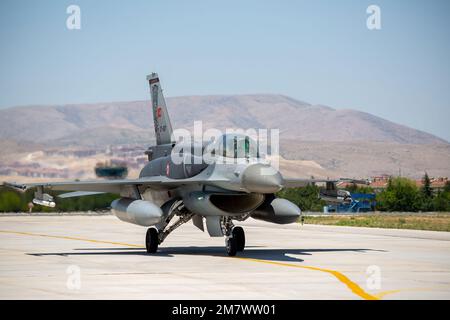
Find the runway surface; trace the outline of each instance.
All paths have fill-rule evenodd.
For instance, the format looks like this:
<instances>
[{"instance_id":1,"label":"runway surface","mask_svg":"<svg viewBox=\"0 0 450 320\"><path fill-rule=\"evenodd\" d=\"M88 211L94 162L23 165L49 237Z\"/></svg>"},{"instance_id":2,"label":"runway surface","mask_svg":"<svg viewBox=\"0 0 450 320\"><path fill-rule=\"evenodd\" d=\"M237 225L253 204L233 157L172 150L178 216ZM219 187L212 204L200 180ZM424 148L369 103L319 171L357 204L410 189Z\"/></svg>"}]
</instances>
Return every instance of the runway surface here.
<instances>
[{"instance_id":1,"label":"runway surface","mask_svg":"<svg viewBox=\"0 0 450 320\"><path fill-rule=\"evenodd\" d=\"M0 216L0 299L450 299L450 233L439 232L304 225L279 226L250 219L242 224L246 232L247 249L236 257L226 257L223 238L211 238L189 223L174 231L161 246L158 254L148 255L143 246L146 228L125 223L112 216Z\"/></svg>"}]
</instances>

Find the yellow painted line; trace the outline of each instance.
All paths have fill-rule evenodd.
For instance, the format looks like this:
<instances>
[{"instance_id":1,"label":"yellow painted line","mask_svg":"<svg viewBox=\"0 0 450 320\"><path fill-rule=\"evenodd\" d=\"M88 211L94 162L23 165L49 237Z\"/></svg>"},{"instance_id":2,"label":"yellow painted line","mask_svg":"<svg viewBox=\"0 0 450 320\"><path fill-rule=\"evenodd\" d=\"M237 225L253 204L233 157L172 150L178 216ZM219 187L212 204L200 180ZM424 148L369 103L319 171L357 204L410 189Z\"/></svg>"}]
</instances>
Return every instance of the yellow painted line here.
<instances>
[{"instance_id":1,"label":"yellow painted line","mask_svg":"<svg viewBox=\"0 0 450 320\"><path fill-rule=\"evenodd\" d=\"M390 291L386 291L380 292L374 295L375 296L380 299L382 299L385 295L398 293L404 290L388 290Z\"/></svg>"},{"instance_id":2,"label":"yellow painted line","mask_svg":"<svg viewBox=\"0 0 450 320\"><path fill-rule=\"evenodd\" d=\"M324 272L332 275L347 286L353 293L364 299L369 300L378 300L385 295L392 292L383 293L383 292L376 295L372 295L363 290L359 285L352 281L346 276L338 271L309 266L304 266L280 262L270 261L266 260L242 257L234 257L238 259L281 266L298 268ZM26 232L10 231L6 230L0 230L0 233L14 234L21 235L34 236L60 239L82 241L94 243L101 243L114 245L118 245L130 247L141 248L142 246L138 245L119 242L115 242L74 237L65 236L61 236L42 234Z\"/></svg>"},{"instance_id":3,"label":"yellow painted line","mask_svg":"<svg viewBox=\"0 0 450 320\"><path fill-rule=\"evenodd\" d=\"M353 293L366 300L379 300L380 298L374 295L372 295L363 290L359 285L352 281L346 276L338 271L309 266L303 266L294 264L279 262L251 258L239 257L235 257L238 259L257 262L275 265L305 269L323 272L330 274L337 278L341 282L345 284Z\"/></svg>"},{"instance_id":4,"label":"yellow painted line","mask_svg":"<svg viewBox=\"0 0 450 320\"><path fill-rule=\"evenodd\" d=\"M383 291L376 294L373 296L379 297L377 298L382 299L384 296L397 293L404 292L423 291L433 291L433 289L431 288L404 288L406 289L393 290Z\"/></svg>"},{"instance_id":5,"label":"yellow painted line","mask_svg":"<svg viewBox=\"0 0 450 320\"><path fill-rule=\"evenodd\" d=\"M117 242L106 241L100 240L96 240L83 238L64 236L49 235L25 232L11 231L4 230L0 230L0 233L14 234L23 235L34 236L52 238L62 239L69 240L84 241L94 243L100 243L125 246L131 247L142 248L142 246L138 245L125 243Z\"/></svg>"}]
</instances>

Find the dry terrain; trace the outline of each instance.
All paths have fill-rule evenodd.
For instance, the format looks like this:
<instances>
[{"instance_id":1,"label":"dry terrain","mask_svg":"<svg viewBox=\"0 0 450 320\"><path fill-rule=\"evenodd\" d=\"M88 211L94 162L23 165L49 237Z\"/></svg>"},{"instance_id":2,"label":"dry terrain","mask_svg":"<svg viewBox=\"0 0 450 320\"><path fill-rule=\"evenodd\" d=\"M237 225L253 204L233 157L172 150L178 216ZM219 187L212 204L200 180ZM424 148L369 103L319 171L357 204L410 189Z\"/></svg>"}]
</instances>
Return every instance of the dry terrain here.
<instances>
[{"instance_id":1,"label":"dry terrain","mask_svg":"<svg viewBox=\"0 0 450 320\"><path fill-rule=\"evenodd\" d=\"M335 177L339 176L363 178L384 174L393 175L400 174L414 178L421 177L426 170L430 176L450 176L450 143L427 133L400 125L367 113L346 109L335 109L320 105L313 105L284 96L259 94L255 95L213 96L193 96L168 98L167 103L174 127L192 129L194 121L203 120L203 129L216 128L223 130L227 128L269 128L280 129L280 152L283 158L281 168L286 175L294 177ZM76 178L81 179L93 177L93 168L96 162L120 158L130 164L130 176L136 176L139 168L145 161L143 151L154 142L152 115L149 101L122 102L69 105L16 107L0 110L0 176L32 179ZM126 154L120 151L109 152L110 148L120 149L127 146L134 146L133 152Z\"/></svg>"},{"instance_id":2,"label":"dry terrain","mask_svg":"<svg viewBox=\"0 0 450 320\"><path fill-rule=\"evenodd\" d=\"M402 229L427 230L436 231L445 231L450 232L450 213L427 213L423 214L417 213L382 213L378 214L363 214L359 215L355 214L339 215L320 215L306 216L304 222L309 224L330 225L345 226L366 227L379 228Z\"/></svg>"}]
</instances>

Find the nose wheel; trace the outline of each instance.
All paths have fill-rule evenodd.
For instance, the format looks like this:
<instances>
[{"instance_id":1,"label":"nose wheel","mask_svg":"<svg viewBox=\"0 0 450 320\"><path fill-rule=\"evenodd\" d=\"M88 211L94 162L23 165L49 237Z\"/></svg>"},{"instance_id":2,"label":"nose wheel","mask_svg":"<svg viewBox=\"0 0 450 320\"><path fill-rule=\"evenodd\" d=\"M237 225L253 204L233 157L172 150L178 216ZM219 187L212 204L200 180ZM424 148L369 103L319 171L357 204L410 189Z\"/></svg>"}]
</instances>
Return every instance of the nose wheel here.
<instances>
[{"instance_id":1,"label":"nose wheel","mask_svg":"<svg viewBox=\"0 0 450 320\"><path fill-rule=\"evenodd\" d=\"M240 252L244 250L245 246L245 234L243 228L239 226L234 226L231 230L230 235L226 237L226 249L228 256L235 256L237 252Z\"/></svg>"},{"instance_id":2,"label":"nose wheel","mask_svg":"<svg viewBox=\"0 0 450 320\"><path fill-rule=\"evenodd\" d=\"M147 230L146 237L146 251L149 253L154 253L157 251L159 243L158 235L158 231L157 229L152 227Z\"/></svg>"}]
</instances>

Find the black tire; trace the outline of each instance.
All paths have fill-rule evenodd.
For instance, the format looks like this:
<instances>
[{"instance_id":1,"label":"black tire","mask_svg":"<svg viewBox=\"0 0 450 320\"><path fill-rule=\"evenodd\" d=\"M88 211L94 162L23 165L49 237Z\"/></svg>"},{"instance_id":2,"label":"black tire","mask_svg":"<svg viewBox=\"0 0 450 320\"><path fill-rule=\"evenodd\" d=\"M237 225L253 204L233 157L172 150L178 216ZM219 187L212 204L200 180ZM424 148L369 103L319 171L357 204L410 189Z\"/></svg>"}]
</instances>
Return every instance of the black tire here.
<instances>
[{"instance_id":1,"label":"black tire","mask_svg":"<svg viewBox=\"0 0 450 320\"><path fill-rule=\"evenodd\" d=\"M150 228L147 230L146 237L146 249L148 253L153 253L157 252L159 242L158 235L158 230L155 228Z\"/></svg>"},{"instance_id":2,"label":"black tire","mask_svg":"<svg viewBox=\"0 0 450 320\"><path fill-rule=\"evenodd\" d=\"M237 252L237 246L236 239L232 237L226 239L226 249L228 256L235 256Z\"/></svg>"},{"instance_id":3,"label":"black tire","mask_svg":"<svg viewBox=\"0 0 450 320\"><path fill-rule=\"evenodd\" d=\"M233 228L232 233L234 239L235 237L237 247L237 251L240 252L244 251L245 245L245 234L243 228L239 226L237 226Z\"/></svg>"}]
</instances>

